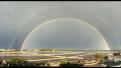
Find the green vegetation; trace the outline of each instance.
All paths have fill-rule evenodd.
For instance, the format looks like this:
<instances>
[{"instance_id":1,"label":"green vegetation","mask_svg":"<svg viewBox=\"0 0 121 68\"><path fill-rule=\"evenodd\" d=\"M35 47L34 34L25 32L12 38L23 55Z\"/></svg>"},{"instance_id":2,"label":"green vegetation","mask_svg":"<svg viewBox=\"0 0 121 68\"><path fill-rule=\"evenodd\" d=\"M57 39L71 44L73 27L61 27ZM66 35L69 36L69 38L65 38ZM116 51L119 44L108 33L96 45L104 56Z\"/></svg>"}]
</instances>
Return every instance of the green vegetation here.
<instances>
[{"instance_id":1,"label":"green vegetation","mask_svg":"<svg viewBox=\"0 0 121 68\"><path fill-rule=\"evenodd\" d=\"M83 67L84 65L83 64L73 63L68 62L66 63L62 63L58 66L63 67Z\"/></svg>"},{"instance_id":2,"label":"green vegetation","mask_svg":"<svg viewBox=\"0 0 121 68\"><path fill-rule=\"evenodd\" d=\"M77 63L80 61L74 62L69 62L69 61L65 59L63 60L62 60L59 66L62 67L83 67L85 65L83 64Z\"/></svg>"},{"instance_id":3,"label":"green vegetation","mask_svg":"<svg viewBox=\"0 0 121 68\"><path fill-rule=\"evenodd\" d=\"M106 61L102 63L108 66L108 67L113 66L120 65L121 63L121 61L116 62L112 61Z\"/></svg>"},{"instance_id":4,"label":"green vegetation","mask_svg":"<svg viewBox=\"0 0 121 68\"><path fill-rule=\"evenodd\" d=\"M42 63L38 63L38 65L35 66L42 67L50 67L50 64L46 62L41 62Z\"/></svg>"},{"instance_id":5,"label":"green vegetation","mask_svg":"<svg viewBox=\"0 0 121 68\"><path fill-rule=\"evenodd\" d=\"M96 60L98 60L102 58L102 57L101 53L97 53L95 54Z\"/></svg>"},{"instance_id":6,"label":"green vegetation","mask_svg":"<svg viewBox=\"0 0 121 68\"><path fill-rule=\"evenodd\" d=\"M23 67L28 66L28 64L27 60L18 58L12 58L9 62L9 66L12 67L20 67L18 66Z\"/></svg>"},{"instance_id":7,"label":"green vegetation","mask_svg":"<svg viewBox=\"0 0 121 68\"><path fill-rule=\"evenodd\" d=\"M65 64L69 62L67 59L64 59L60 61L61 64Z\"/></svg>"}]
</instances>

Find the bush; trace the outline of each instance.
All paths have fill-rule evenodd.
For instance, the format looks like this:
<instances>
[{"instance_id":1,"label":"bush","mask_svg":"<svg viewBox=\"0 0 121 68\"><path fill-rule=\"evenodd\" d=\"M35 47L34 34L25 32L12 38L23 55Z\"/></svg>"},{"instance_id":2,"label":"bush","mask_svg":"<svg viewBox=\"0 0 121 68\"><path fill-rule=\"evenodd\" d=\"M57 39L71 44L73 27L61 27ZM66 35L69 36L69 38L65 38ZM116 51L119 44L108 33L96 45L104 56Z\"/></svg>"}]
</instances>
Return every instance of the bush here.
<instances>
[{"instance_id":1,"label":"bush","mask_svg":"<svg viewBox=\"0 0 121 68\"><path fill-rule=\"evenodd\" d=\"M1 64L3 60L0 59L0 64Z\"/></svg>"},{"instance_id":2,"label":"bush","mask_svg":"<svg viewBox=\"0 0 121 68\"><path fill-rule=\"evenodd\" d=\"M67 60L63 60L60 64L59 66L62 67L83 67L84 65L83 64L75 63L71 63Z\"/></svg>"},{"instance_id":3,"label":"bush","mask_svg":"<svg viewBox=\"0 0 121 68\"><path fill-rule=\"evenodd\" d=\"M116 62L110 61L111 62L108 61L103 63L106 64L108 66L113 66L120 65L121 63L120 62Z\"/></svg>"},{"instance_id":4,"label":"bush","mask_svg":"<svg viewBox=\"0 0 121 68\"><path fill-rule=\"evenodd\" d=\"M3 67L8 67L9 66L9 62L6 60L4 60L2 61L0 66Z\"/></svg>"},{"instance_id":5,"label":"bush","mask_svg":"<svg viewBox=\"0 0 121 68\"><path fill-rule=\"evenodd\" d=\"M50 67L50 64L46 62L34 62L36 63L32 63L30 64L34 66L31 67Z\"/></svg>"},{"instance_id":6,"label":"bush","mask_svg":"<svg viewBox=\"0 0 121 68\"><path fill-rule=\"evenodd\" d=\"M100 53L96 53L95 56L97 60L101 59L102 55Z\"/></svg>"},{"instance_id":7,"label":"bush","mask_svg":"<svg viewBox=\"0 0 121 68\"><path fill-rule=\"evenodd\" d=\"M21 67L25 66L23 67L28 66L28 64L27 60L18 58L12 58L9 63L10 68L11 66L14 67L12 66L17 67L19 66L20 67L23 66Z\"/></svg>"}]
</instances>

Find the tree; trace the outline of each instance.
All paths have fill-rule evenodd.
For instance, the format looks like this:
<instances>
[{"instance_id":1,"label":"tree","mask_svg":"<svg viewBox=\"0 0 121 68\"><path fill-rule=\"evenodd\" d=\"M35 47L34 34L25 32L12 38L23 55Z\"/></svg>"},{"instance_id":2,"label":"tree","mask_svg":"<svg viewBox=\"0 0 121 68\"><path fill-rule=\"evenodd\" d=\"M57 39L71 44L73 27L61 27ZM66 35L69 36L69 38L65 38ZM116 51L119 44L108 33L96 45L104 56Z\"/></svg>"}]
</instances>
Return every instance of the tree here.
<instances>
[{"instance_id":1,"label":"tree","mask_svg":"<svg viewBox=\"0 0 121 68\"><path fill-rule=\"evenodd\" d=\"M84 65L85 64L81 64L77 62L73 63L69 62L69 61L65 59L62 61L61 62L59 66L62 67L83 67Z\"/></svg>"},{"instance_id":2,"label":"tree","mask_svg":"<svg viewBox=\"0 0 121 68\"><path fill-rule=\"evenodd\" d=\"M12 58L9 63L10 68L11 66L14 67L24 67L29 66L26 64L28 64L27 60L18 58Z\"/></svg>"},{"instance_id":3,"label":"tree","mask_svg":"<svg viewBox=\"0 0 121 68\"><path fill-rule=\"evenodd\" d=\"M95 56L97 61L98 60L102 58L100 57L102 57L100 53L96 53Z\"/></svg>"},{"instance_id":4,"label":"tree","mask_svg":"<svg viewBox=\"0 0 121 68\"><path fill-rule=\"evenodd\" d=\"M9 65L9 64L7 60L3 60L1 64L2 67L8 67Z\"/></svg>"},{"instance_id":5,"label":"tree","mask_svg":"<svg viewBox=\"0 0 121 68\"><path fill-rule=\"evenodd\" d=\"M41 66L39 67L50 67L50 64L47 62L43 63L38 64Z\"/></svg>"},{"instance_id":6,"label":"tree","mask_svg":"<svg viewBox=\"0 0 121 68\"><path fill-rule=\"evenodd\" d=\"M63 67L83 67L84 65L83 64L73 63L68 62L66 63L62 63L58 66Z\"/></svg>"},{"instance_id":7,"label":"tree","mask_svg":"<svg viewBox=\"0 0 121 68\"><path fill-rule=\"evenodd\" d=\"M0 64L1 64L3 60L1 58L0 60Z\"/></svg>"}]
</instances>

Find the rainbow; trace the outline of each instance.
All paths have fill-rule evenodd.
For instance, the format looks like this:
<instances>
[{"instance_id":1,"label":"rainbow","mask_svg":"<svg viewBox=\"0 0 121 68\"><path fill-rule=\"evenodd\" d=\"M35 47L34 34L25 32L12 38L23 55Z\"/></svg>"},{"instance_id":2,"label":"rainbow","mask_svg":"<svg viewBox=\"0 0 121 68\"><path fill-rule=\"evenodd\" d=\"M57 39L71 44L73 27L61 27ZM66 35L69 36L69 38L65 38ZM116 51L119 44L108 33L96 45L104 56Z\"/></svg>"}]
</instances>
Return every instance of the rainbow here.
<instances>
[{"instance_id":1,"label":"rainbow","mask_svg":"<svg viewBox=\"0 0 121 68\"><path fill-rule=\"evenodd\" d=\"M25 44L29 38L29 36L30 38L32 34L37 30L43 26L51 23L55 21L62 20L73 20L78 22L83 23L87 25L95 31L104 42L102 46L105 47L106 50L110 50L110 48L107 42L103 36L95 27L88 23L82 20L77 19L73 18L56 18L58 19L54 19L47 21L46 21L43 23L39 25L30 32L25 39L21 47L21 51L22 49L23 51Z\"/></svg>"}]
</instances>

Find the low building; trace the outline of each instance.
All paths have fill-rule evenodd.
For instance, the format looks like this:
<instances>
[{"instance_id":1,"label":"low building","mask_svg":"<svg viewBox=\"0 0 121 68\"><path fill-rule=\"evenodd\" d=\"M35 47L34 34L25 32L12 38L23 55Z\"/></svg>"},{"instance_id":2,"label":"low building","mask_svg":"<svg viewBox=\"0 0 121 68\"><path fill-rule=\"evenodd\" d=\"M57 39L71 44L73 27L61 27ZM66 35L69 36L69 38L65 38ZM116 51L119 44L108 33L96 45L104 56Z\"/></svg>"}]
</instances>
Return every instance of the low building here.
<instances>
[{"instance_id":1,"label":"low building","mask_svg":"<svg viewBox=\"0 0 121 68\"><path fill-rule=\"evenodd\" d=\"M114 56L114 62L121 61L121 56Z\"/></svg>"},{"instance_id":2,"label":"low building","mask_svg":"<svg viewBox=\"0 0 121 68\"><path fill-rule=\"evenodd\" d=\"M121 61L121 56L108 56L108 60L116 62L119 61Z\"/></svg>"},{"instance_id":3,"label":"low building","mask_svg":"<svg viewBox=\"0 0 121 68\"><path fill-rule=\"evenodd\" d=\"M120 52L117 52L112 54L115 56L120 56L121 54Z\"/></svg>"},{"instance_id":4,"label":"low building","mask_svg":"<svg viewBox=\"0 0 121 68\"><path fill-rule=\"evenodd\" d=\"M113 61L114 61L114 56L108 56L108 60Z\"/></svg>"}]
</instances>

